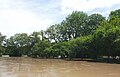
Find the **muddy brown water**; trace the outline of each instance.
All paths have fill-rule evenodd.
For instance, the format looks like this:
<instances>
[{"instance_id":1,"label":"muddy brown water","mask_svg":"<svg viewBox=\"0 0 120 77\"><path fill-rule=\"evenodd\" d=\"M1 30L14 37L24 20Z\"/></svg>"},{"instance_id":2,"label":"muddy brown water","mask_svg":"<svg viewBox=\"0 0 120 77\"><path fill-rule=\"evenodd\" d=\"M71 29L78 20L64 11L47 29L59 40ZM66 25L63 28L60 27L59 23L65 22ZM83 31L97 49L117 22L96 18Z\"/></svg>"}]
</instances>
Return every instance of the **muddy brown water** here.
<instances>
[{"instance_id":1,"label":"muddy brown water","mask_svg":"<svg viewBox=\"0 0 120 77\"><path fill-rule=\"evenodd\" d=\"M67 61L55 59L42 59L26 58L12 58L14 57L8 58L2 58L1 56L0 61L0 77L120 77L120 64L116 64L100 63L89 62L81 61Z\"/></svg>"}]
</instances>

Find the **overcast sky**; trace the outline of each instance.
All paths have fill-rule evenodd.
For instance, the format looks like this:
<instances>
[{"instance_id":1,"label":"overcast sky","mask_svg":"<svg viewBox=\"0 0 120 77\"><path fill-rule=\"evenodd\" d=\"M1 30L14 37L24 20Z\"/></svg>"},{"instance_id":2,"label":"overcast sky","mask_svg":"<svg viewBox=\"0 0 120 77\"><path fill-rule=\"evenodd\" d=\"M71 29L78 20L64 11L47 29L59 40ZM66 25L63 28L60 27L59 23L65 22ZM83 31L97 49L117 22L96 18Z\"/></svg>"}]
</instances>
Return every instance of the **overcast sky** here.
<instances>
[{"instance_id":1,"label":"overcast sky","mask_svg":"<svg viewBox=\"0 0 120 77\"><path fill-rule=\"evenodd\" d=\"M79 11L83 11L89 14L95 13L99 13L105 16L108 16L109 12L113 10L120 9L120 0L0 0L0 32L5 35L10 36L15 34L16 33L32 33L33 31L37 31L44 30L50 26L50 25L61 22L65 17L73 11L77 10Z\"/></svg>"}]
</instances>

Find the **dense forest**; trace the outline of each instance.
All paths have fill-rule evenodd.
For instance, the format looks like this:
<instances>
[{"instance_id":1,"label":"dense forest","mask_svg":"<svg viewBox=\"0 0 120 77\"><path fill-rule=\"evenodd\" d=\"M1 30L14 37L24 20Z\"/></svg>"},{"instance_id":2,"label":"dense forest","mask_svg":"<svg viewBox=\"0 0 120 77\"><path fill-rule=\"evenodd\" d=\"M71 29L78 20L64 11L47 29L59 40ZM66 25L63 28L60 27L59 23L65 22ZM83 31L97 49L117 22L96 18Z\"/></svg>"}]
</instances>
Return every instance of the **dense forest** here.
<instances>
[{"instance_id":1,"label":"dense forest","mask_svg":"<svg viewBox=\"0 0 120 77\"><path fill-rule=\"evenodd\" d=\"M34 32L29 35L26 33L18 33L13 36L9 37L11 38L6 38L6 36L1 33L0 34L0 55L9 55L13 57L19 57L23 55L27 55L31 57L50 58L54 58L58 56L59 55L61 55L61 58L80 58L82 59L87 58L96 59L105 56L109 57L107 58L113 57L114 60L118 55L120 58L120 9L113 11L111 11L108 18L105 17L100 14L93 14L89 15L86 13L79 11L74 11L65 18L61 23L52 25L44 31L42 30L38 32Z\"/></svg>"}]
</instances>

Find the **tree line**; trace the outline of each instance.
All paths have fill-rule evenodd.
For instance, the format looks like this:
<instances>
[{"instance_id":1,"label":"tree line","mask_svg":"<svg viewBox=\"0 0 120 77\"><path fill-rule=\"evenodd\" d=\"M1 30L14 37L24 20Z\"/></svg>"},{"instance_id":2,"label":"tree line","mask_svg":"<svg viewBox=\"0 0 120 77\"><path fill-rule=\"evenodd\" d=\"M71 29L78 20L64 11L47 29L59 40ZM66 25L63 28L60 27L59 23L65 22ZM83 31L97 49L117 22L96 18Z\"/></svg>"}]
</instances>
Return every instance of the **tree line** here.
<instances>
[{"instance_id":1,"label":"tree line","mask_svg":"<svg viewBox=\"0 0 120 77\"><path fill-rule=\"evenodd\" d=\"M88 15L88 14L81 11L74 11L65 18L61 23L52 25L44 31L42 30L38 32L34 32L29 35L26 33L18 33L13 36L9 37L11 38L5 38L7 37L1 34L0 35L0 55L7 55L14 56L19 57L17 56L27 55L31 57L51 58L54 58L58 56L59 55L61 55L61 58L66 58L64 57L73 58L81 58L81 59L85 58L89 58L96 59L100 57L107 56L109 57L107 58L113 57L113 59L117 56L119 56L120 58L120 9L113 11L111 11L108 18L105 17L100 14L94 14Z\"/></svg>"}]
</instances>

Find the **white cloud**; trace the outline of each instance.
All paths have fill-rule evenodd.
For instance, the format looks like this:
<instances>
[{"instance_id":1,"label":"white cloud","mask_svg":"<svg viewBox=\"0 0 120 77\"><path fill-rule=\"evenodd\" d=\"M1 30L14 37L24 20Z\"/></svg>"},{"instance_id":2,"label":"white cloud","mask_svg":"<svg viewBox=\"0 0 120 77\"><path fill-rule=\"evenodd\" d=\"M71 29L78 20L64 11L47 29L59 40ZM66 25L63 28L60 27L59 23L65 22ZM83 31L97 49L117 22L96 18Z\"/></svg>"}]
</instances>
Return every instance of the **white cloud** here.
<instances>
[{"instance_id":1,"label":"white cloud","mask_svg":"<svg viewBox=\"0 0 120 77\"><path fill-rule=\"evenodd\" d=\"M51 24L54 22L52 18L52 15L51 18L48 16L42 13L39 13L39 11L35 12L34 11L37 7L35 3L32 4L32 5L23 1L23 0L22 1L18 0L19 1L11 0L0 0L0 31L1 33L6 35L9 36L10 36L16 33L24 33L22 32L28 33L32 33L33 31L37 31L44 30ZM42 9L44 9L43 7ZM39 10L38 8L37 10ZM40 10L41 12L41 9Z\"/></svg>"},{"instance_id":2,"label":"white cloud","mask_svg":"<svg viewBox=\"0 0 120 77\"><path fill-rule=\"evenodd\" d=\"M25 32L29 33L35 31L45 30L46 29L46 25L47 26L52 23L53 23L53 21L51 18L50 20L48 19L38 18L34 13L26 11L22 10L24 11L10 10L4 10L6 11L1 11L0 14L0 24L1 24L0 26L2 30L0 31L5 30L3 31L6 35L6 33L10 33L15 34L16 32L19 33Z\"/></svg>"},{"instance_id":3,"label":"white cloud","mask_svg":"<svg viewBox=\"0 0 120 77\"><path fill-rule=\"evenodd\" d=\"M116 4L120 4L120 0L61 0L61 4L62 14L67 14L75 10L84 11L88 11L92 10L96 8L106 8L111 7Z\"/></svg>"},{"instance_id":4,"label":"white cloud","mask_svg":"<svg viewBox=\"0 0 120 77\"><path fill-rule=\"evenodd\" d=\"M21 32L32 33L34 31L40 31L41 29L45 29L44 30L49 26L53 24L57 23L63 20L65 17L67 15L73 11L77 10L80 11L89 12L96 13L107 14L111 11L111 9L110 7L114 6L112 5L120 4L120 0L0 0L0 33L1 31L3 35L4 34L8 36L10 36L16 33L23 33ZM99 9L98 9L94 11L91 10L93 10L97 8L105 8L108 10L100 12ZM119 8L118 6L117 8ZM107 9L108 8L110 9Z\"/></svg>"}]
</instances>

